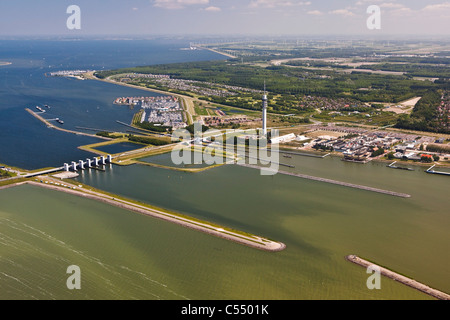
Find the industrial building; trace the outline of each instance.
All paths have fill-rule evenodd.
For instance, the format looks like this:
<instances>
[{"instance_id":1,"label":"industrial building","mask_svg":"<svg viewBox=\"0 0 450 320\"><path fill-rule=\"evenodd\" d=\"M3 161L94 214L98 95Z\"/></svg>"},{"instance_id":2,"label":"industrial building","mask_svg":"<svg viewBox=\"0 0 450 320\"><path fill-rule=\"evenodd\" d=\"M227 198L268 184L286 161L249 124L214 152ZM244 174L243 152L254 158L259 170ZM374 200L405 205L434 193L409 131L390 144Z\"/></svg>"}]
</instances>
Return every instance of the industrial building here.
<instances>
[{"instance_id":1,"label":"industrial building","mask_svg":"<svg viewBox=\"0 0 450 320\"><path fill-rule=\"evenodd\" d=\"M296 139L296 135L294 133L290 133L290 134L277 137L272 138L270 139L270 143L273 144L286 143L292 141Z\"/></svg>"}]
</instances>

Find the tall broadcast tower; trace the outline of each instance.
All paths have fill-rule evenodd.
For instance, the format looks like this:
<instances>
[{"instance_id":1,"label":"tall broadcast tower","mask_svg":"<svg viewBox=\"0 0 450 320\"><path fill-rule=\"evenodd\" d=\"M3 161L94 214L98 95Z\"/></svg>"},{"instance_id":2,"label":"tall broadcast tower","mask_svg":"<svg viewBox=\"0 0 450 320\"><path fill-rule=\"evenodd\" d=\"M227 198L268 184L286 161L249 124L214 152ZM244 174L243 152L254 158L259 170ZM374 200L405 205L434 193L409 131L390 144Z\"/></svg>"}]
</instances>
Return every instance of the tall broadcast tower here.
<instances>
[{"instance_id":1,"label":"tall broadcast tower","mask_svg":"<svg viewBox=\"0 0 450 320\"><path fill-rule=\"evenodd\" d=\"M268 103L266 91L266 86L264 81L264 94L262 98L262 126L263 136L266 137L267 135L267 109Z\"/></svg>"}]
</instances>

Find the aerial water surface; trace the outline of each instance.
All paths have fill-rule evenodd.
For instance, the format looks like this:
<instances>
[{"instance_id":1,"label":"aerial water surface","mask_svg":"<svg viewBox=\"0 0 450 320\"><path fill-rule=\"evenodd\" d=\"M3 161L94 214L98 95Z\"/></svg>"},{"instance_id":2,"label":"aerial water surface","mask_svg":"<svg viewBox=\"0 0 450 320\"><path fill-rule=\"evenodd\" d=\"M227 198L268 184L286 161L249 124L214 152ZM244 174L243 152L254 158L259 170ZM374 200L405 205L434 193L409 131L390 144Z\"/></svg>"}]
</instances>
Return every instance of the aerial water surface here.
<instances>
[{"instance_id":1,"label":"aerial water surface","mask_svg":"<svg viewBox=\"0 0 450 320\"><path fill-rule=\"evenodd\" d=\"M63 70L98 70L166 63L220 59L224 59L221 55L204 50L179 50L190 43L185 41L154 40L114 41L45 41L41 40L11 41L2 40L0 44L0 61L9 61L12 65L0 66L0 146L0 163L28 169L35 169L52 166L59 167L64 163L86 158L89 154L77 149L78 146L102 141L95 138L88 138L51 130L28 113L25 108L38 112L37 105L47 112L40 115L49 120L58 118L64 121L64 125L53 123L66 129L81 131L93 134L103 130L115 130L125 132L129 129L116 121L130 123L136 111L128 107L115 105L112 103L117 97L128 96L155 96L159 94L92 80L83 81L71 78L45 76L51 72Z\"/></svg>"},{"instance_id":2,"label":"aerial water surface","mask_svg":"<svg viewBox=\"0 0 450 320\"><path fill-rule=\"evenodd\" d=\"M427 295L382 277L381 290L369 290L366 285L368 275L365 269L344 260L345 255L355 254L443 291L450 292L449 263L449 227L448 177L428 174L418 167L413 171L393 170L380 163L358 164L344 162L332 157L322 159L294 156L281 161L296 167L279 169L411 194L407 199L283 175L261 176L259 170L232 165L227 165L194 174L141 165L122 167L113 165L104 172L93 170L82 171L77 180L91 186L197 218L283 242L287 245L286 250L275 253L265 252L91 200L28 185L0 190L0 299L329 299L429 299ZM46 77L44 73L63 69L97 69L181 61L217 59L221 56L205 51L179 51L183 44L170 42L35 42L31 41L15 42L0 41L0 60L11 61L13 65L0 67L0 162L29 169L53 166L88 156L76 146L97 142L97 138L83 137L51 130L27 113L24 108L47 104L51 107L45 117L61 117L68 129L79 126L113 130L121 127L115 120L129 122L134 111L124 107L111 104L117 96L142 95L143 91L99 82ZM66 287L67 269L72 264L81 268L82 290L71 291ZM168 154L144 161L170 165Z\"/></svg>"}]
</instances>

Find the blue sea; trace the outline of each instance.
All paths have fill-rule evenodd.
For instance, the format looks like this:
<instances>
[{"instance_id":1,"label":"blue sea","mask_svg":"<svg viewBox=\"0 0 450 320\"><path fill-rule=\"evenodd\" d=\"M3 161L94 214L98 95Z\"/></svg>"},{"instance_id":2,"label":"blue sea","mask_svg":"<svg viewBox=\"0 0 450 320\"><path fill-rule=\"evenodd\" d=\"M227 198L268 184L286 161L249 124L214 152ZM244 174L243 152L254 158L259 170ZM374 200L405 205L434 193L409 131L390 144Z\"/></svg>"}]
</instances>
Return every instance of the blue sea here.
<instances>
[{"instance_id":1,"label":"blue sea","mask_svg":"<svg viewBox=\"0 0 450 320\"><path fill-rule=\"evenodd\" d=\"M57 41L41 40L2 40L0 44L0 61L13 63L6 66L0 66L0 163L25 169L36 169L45 167L60 166L64 163L85 158L92 155L76 148L77 146L98 142L97 138L85 137L50 129L27 112L25 107L37 112L36 105L46 110L42 116L47 119L61 118L64 122L63 128L82 131L79 127L107 130L127 130L116 121L129 123L135 111L127 107L114 105L115 98L122 96L142 96L144 91L91 80L82 81L77 79L45 76L49 72L80 69L105 70L127 67L182 62L224 59L221 55L205 50L180 50L189 46L189 40L81 40L75 41L61 40ZM145 96L154 96L158 94L145 91ZM43 105L50 105L49 110ZM85 131L91 133L96 131Z\"/></svg>"}]
</instances>

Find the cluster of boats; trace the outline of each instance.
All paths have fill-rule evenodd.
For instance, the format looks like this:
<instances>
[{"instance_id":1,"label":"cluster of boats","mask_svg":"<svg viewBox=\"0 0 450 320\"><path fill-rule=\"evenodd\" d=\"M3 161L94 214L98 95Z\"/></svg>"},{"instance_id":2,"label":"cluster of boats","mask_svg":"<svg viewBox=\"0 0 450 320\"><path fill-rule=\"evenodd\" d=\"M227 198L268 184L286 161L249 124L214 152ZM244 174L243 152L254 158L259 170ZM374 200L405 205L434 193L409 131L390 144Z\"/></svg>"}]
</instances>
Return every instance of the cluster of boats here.
<instances>
[{"instance_id":1,"label":"cluster of boats","mask_svg":"<svg viewBox=\"0 0 450 320\"><path fill-rule=\"evenodd\" d=\"M42 107L37 106L36 105L36 109L42 112L44 112L46 111L41 108Z\"/></svg>"},{"instance_id":2,"label":"cluster of boats","mask_svg":"<svg viewBox=\"0 0 450 320\"><path fill-rule=\"evenodd\" d=\"M46 111L40 107L38 106L36 106L36 109L43 113L47 112ZM55 118L57 119L53 119L56 120L58 123L63 124L64 124L64 121L58 118ZM48 105L44 105L44 108L49 109L50 109L50 106Z\"/></svg>"}]
</instances>

